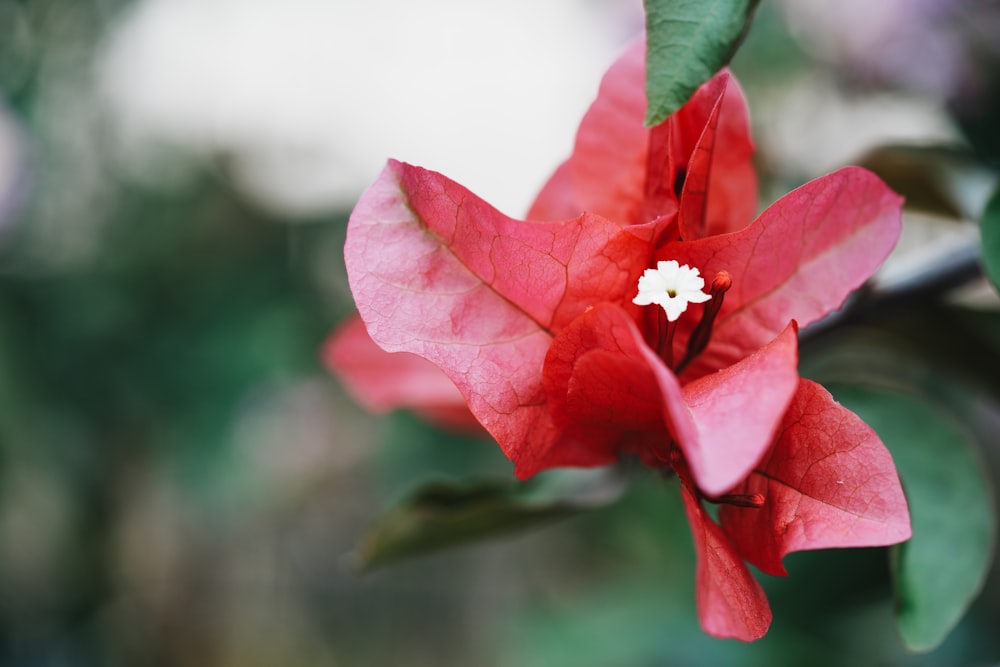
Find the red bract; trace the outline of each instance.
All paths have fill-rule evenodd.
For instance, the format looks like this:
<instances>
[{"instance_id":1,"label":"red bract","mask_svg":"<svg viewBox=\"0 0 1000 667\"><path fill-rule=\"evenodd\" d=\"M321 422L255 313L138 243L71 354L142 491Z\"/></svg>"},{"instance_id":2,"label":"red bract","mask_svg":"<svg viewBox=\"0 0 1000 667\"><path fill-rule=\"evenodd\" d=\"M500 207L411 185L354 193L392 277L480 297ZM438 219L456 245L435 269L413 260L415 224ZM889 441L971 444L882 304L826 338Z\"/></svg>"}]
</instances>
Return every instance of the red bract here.
<instances>
[{"instance_id":1,"label":"red bract","mask_svg":"<svg viewBox=\"0 0 1000 667\"><path fill-rule=\"evenodd\" d=\"M424 417L441 425L460 430L480 430L479 425L466 406L465 400L452 381L434 365L421 357L408 353L388 354L373 342L360 319L351 319L324 345L323 358L326 365L337 370L348 390L356 400L372 412L381 413L400 408L410 408Z\"/></svg>"},{"instance_id":2,"label":"red bract","mask_svg":"<svg viewBox=\"0 0 1000 667\"><path fill-rule=\"evenodd\" d=\"M756 187L745 100L733 77L724 71L702 86L685 106L656 128L643 128L643 45L637 44L611 68L579 130L574 153L545 186L525 221L507 217L461 186L434 172L392 161L360 200L350 219L345 254L351 288L370 337L389 354L377 359L358 324L345 329L330 345L328 357L358 395L376 408L400 405L454 416L455 394L436 390L425 395L408 381L428 374L427 360L450 378L473 416L496 439L522 479L556 466L600 466L627 454L678 475L699 558L697 594L701 625L712 635L750 640L762 637L772 618L765 596L745 564L748 560L770 574L785 574L780 559L788 552L811 548L888 545L910 537L907 508L891 458L873 431L816 385L797 377L797 329L834 310L874 272L898 238L901 200L871 173L850 167L808 183L776 202L754 221ZM719 525L704 511L705 500L722 504ZM350 346L368 351L371 367ZM391 368L395 378L388 393L384 384Z\"/></svg>"}]
</instances>

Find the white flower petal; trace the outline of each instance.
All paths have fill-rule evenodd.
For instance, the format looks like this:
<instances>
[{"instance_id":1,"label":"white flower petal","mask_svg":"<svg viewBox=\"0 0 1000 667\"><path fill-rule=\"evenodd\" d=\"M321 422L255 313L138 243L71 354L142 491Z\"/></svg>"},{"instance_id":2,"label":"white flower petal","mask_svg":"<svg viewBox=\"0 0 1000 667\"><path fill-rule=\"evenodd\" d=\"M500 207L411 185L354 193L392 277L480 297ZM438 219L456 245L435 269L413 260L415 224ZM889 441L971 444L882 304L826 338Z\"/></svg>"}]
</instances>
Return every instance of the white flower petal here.
<instances>
[{"instance_id":1,"label":"white flower petal","mask_svg":"<svg viewBox=\"0 0 1000 667\"><path fill-rule=\"evenodd\" d=\"M668 321L676 321L687 308L689 303L703 303L711 298L710 294L703 292L705 282L697 268L681 265L675 260L659 260L656 269L646 269L638 281L638 292L632 302L637 305L648 305L657 304L664 308Z\"/></svg>"}]
</instances>

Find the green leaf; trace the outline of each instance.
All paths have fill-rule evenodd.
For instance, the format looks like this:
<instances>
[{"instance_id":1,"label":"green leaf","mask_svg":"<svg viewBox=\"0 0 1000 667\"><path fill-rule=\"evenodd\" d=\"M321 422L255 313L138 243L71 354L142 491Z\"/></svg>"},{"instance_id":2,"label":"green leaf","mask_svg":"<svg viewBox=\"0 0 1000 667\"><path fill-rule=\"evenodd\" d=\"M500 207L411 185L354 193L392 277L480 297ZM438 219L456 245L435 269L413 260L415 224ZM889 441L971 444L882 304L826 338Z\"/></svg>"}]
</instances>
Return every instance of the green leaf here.
<instances>
[{"instance_id":1,"label":"green leaf","mask_svg":"<svg viewBox=\"0 0 1000 667\"><path fill-rule=\"evenodd\" d=\"M647 44L646 65L646 87L648 106L644 121L647 127L657 125L686 102L701 83L707 80L730 60L749 25L752 14L759 0L645 0Z\"/></svg>"},{"instance_id":2,"label":"green leaf","mask_svg":"<svg viewBox=\"0 0 1000 667\"><path fill-rule=\"evenodd\" d=\"M970 150L952 145L926 145L886 144L871 149L853 163L867 168L879 175L891 189L905 197L905 206L908 211L918 210L931 215L958 220L972 220L978 215L992 190L996 175L995 171L981 161Z\"/></svg>"},{"instance_id":3,"label":"green leaf","mask_svg":"<svg viewBox=\"0 0 1000 667\"><path fill-rule=\"evenodd\" d=\"M894 548L891 553L896 586L898 627L905 643L913 651L928 651L939 645L958 622L983 585L991 560L996 531L990 486L969 434L955 421L928 400L900 390L864 385L837 384L828 387L839 400L857 413L878 432L893 455L906 492L911 514L913 536L911 540Z\"/></svg>"},{"instance_id":4,"label":"green leaf","mask_svg":"<svg viewBox=\"0 0 1000 667\"><path fill-rule=\"evenodd\" d=\"M1000 288L1000 184L994 191L987 204L981 220L980 228L982 241L982 262L984 270L994 285Z\"/></svg>"},{"instance_id":5,"label":"green leaf","mask_svg":"<svg viewBox=\"0 0 1000 667\"><path fill-rule=\"evenodd\" d=\"M359 567L366 570L406 557L517 531L569 516L581 511L606 505L618 499L625 490L625 475L616 467L590 470L562 469L542 473L528 482L493 481L472 483L445 481L429 482L380 518L365 537L358 553Z\"/></svg>"}]
</instances>

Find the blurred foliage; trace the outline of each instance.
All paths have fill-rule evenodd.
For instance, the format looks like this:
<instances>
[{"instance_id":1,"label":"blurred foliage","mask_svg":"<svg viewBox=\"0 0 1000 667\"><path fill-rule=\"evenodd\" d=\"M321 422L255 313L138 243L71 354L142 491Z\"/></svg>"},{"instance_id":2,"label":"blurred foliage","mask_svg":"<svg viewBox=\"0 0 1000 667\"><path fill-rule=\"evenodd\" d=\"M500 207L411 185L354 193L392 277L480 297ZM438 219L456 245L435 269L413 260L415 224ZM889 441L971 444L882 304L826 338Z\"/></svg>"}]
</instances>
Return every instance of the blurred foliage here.
<instances>
[{"instance_id":1,"label":"blurred foliage","mask_svg":"<svg viewBox=\"0 0 1000 667\"><path fill-rule=\"evenodd\" d=\"M1000 287L1000 186L998 186L987 203L981 219L982 257L983 268L995 286Z\"/></svg>"},{"instance_id":2,"label":"blurred foliage","mask_svg":"<svg viewBox=\"0 0 1000 667\"><path fill-rule=\"evenodd\" d=\"M358 555L360 567L369 569L406 557L520 530L568 517L585 510L606 505L618 499L625 490L628 480L622 469L612 467L594 470L563 469L548 471L526 482L513 482L508 479L459 483L441 480L424 483L416 493L380 517L366 537Z\"/></svg>"},{"instance_id":3,"label":"blurred foliage","mask_svg":"<svg viewBox=\"0 0 1000 667\"><path fill-rule=\"evenodd\" d=\"M32 499L18 492L20 484L54 486L66 526L52 546L65 554L42 578L52 597L42 610L33 608L35 594L4 595L0 607L14 635L5 662L30 665L33 647L17 648L31 635L45 631L26 619L43 612L66 621L98 615L114 594L109 547L128 504L132 476L160 469L188 494L202 497L188 502L208 519L214 505L246 500L233 469L234 421L254 395L291 385L317 373L316 349L331 324L329 310L300 263L321 228L279 226L253 213L209 181L180 197L164 198L122 186L117 215L104 225L100 250L84 265L60 272L10 272L0 276L0 365L3 369L0 444L5 507L11 514L5 533L6 550L21 550L24 531L31 531ZM8 563L0 573L13 586L23 574ZM68 628L51 629L61 636Z\"/></svg>"},{"instance_id":4,"label":"blurred foliage","mask_svg":"<svg viewBox=\"0 0 1000 667\"><path fill-rule=\"evenodd\" d=\"M959 425L927 402L909 393L866 385L827 385L838 399L853 409L877 431L893 454L907 493L913 528L913 538L892 550L900 630L905 643L913 650L926 651L939 645L959 620L981 588L993 556L996 522L989 482L977 453L976 444Z\"/></svg>"}]
</instances>

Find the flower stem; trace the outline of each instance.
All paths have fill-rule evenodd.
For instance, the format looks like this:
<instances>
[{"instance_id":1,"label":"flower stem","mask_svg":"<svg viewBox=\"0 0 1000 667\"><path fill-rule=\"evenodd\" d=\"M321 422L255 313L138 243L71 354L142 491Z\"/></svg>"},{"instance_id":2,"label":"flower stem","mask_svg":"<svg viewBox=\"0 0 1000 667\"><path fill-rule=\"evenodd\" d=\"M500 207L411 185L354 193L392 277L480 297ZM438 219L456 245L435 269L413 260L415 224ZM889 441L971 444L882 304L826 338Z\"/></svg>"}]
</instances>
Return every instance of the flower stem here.
<instances>
[{"instance_id":1,"label":"flower stem","mask_svg":"<svg viewBox=\"0 0 1000 667\"><path fill-rule=\"evenodd\" d=\"M658 318L658 339L657 352L669 368L673 368L673 340L676 329L676 321L672 322L668 321L666 313L664 309L660 308Z\"/></svg>"}]
</instances>

